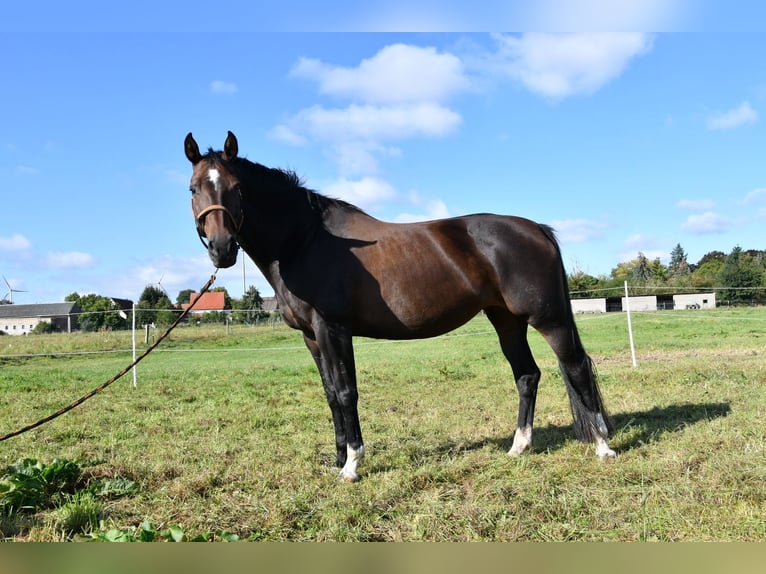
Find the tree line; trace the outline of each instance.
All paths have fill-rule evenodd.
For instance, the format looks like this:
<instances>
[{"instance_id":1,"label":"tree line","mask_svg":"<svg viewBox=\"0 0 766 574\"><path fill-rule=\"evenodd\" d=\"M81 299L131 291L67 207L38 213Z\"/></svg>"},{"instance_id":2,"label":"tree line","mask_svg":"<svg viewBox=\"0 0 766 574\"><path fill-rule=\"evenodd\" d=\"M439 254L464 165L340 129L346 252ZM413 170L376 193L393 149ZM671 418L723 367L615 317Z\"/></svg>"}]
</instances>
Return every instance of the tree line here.
<instances>
[{"instance_id":1,"label":"tree line","mask_svg":"<svg viewBox=\"0 0 766 574\"><path fill-rule=\"evenodd\" d=\"M76 292L65 297L65 301L78 303L81 313L78 317L79 328L83 331L118 330L131 328L132 323L131 312L122 312L119 306L112 298L95 294L80 295ZM182 304L190 303L190 297L194 290L190 289L181 290L177 295L175 305L163 289L154 285L146 285L136 305L136 324L140 326L146 325L165 326L170 325L178 316ZM224 293L226 312L213 311L205 313L197 318L203 322L221 322L228 320L233 323L250 324L269 316L263 309L263 300L257 289L251 285L240 299L230 297L225 287L216 287L211 291Z\"/></svg>"},{"instance_id":2,"label":"tree line","mask_svg":"<svg viewBox=\"0 0 766 574\"><path fill-rule=\"evenodd\" d=\"M650 261L641 251L634 260L618 264L609 275L593 276L577 269L567 277L572 298L581 298L619 296L624 293L624 284L626 280L631 288L639 288L649 295L684 291L715 290L719 301L728 301L732 303L759 302L766 300L766 250L744 250L737 244L728 255L718 250L706 254L695 264L690 263L682 246L678 244L671 252L669 264L665 266L658 257Z\"/></svg>"}]
</instances>

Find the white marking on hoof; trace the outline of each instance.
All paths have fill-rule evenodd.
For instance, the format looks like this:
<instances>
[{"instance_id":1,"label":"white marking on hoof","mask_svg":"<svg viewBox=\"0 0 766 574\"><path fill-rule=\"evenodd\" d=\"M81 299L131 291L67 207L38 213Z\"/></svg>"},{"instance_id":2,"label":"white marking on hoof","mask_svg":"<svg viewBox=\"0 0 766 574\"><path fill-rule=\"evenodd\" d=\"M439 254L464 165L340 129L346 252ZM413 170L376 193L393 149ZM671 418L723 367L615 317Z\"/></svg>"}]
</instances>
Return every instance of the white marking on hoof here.
<instances>
[{"instance_id":1,"label":"white marking on hoof","mask_svg":"<svg viewBox=\"0 0 766 574\"><path fill-rule=\"evenodd\" d=\"M532 426L528 426L523 428L517 428L515 432L514 439L511 449L508 451L508 455L516 457L520 455L531 447L532 441Z\"/></svg>"},{"instance_id":2,"label":"white marking on hoof","mask_svg":"<svg viewBox=\"0 0 766 574\"><path fill-rule=\"evenodd\" d=\"M601 459L616 457L616 452L610 448L607 442L604 438L598 437L596 439L596 456Z\"/></svg>"},{"instance_id":3,"label":"white marking on hoof","mask_svg":"<svg viewBox=\"0 0 766 574\"><path fill-rule=\"evenodd\" d=\"M362 444L359 449L356 451L349 446L347 446L347 459L345 464L339 474L339 478L344 481L350 483L358 482L360 478L356 471L358 464L364 456L365 450Z\"/></svg>"}]
</instances>

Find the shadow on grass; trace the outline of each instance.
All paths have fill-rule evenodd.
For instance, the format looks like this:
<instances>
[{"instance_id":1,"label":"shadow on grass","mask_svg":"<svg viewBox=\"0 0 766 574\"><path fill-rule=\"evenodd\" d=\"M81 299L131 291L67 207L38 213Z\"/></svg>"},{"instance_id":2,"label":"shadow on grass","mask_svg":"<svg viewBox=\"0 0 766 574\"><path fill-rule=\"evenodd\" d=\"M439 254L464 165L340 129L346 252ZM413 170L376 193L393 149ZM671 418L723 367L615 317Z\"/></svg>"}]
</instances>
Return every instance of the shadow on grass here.
<instances>
[{"instance_id":1,"label":"shadow on grass","mask_svg":"<svg viewBox=\"0 0 766 574\"><path fill-rule=\"evenodd\" d=\"M731 410L729 403L699 403L656 407L650 410L624 413L612 415L615 431L610 445L619 452L624 452L653 442L666 433L674 433L699 422L727 416ZM572 425L549 425L534 428L534 452L553 452L563 447L572 440L576 440ZM463 444L447 443L440 446L436 454L451 454L479 449L489 445L506 451L510 449L513 441L513 436L501 438L488 438Z\"/></svg>"},{"instance_id":2,"label":"shadow on grass","mask_svg":"<svg viewBox=\"0 0 766 574\"><path fill-rule=\"evenodd\" d=\"M677 432L688 426L704 421L727 416L731 410L729 403L699 403L695 404L680 404L653 408L647 411L641 411L613 414L612 419L614 426L613 440L609 443L618 453L634 449L655 441L664 434ZM574 438L572 426L549 425L535 429L534 442L536 451L555 451ZM510 448L512 437L501 443Z\"/></svg>"}]
</instances>

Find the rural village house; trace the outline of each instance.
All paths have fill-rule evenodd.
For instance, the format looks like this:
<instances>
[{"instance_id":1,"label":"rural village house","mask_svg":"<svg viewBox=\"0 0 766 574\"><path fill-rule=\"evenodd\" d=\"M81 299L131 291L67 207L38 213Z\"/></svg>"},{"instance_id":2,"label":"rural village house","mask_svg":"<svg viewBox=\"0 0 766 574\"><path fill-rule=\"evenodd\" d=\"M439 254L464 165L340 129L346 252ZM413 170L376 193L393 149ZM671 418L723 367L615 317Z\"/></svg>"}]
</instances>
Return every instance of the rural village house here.
<instances>
[{"instance_id":1,"label":"rural village house","mask_svg":"<svg viewBox=\"0 0 766 574\"><path fill-rule=\"evenodd\" d=\"M55 330L68 333L78 328L77 316L82 311L76 302L64 302L62 303L27 304L18 304L0 305L0 331L10 335L22 335L30 333L40 322L46 322L51 324Z\"/></svg>"},{"instance_id":2,"label":"rural village house","mask_svg":"<svg viewBox=\"0 0 766 574\"><path fill-rule=\"evenodd\" d=\"M195 305L190 313L194 315L201 315L208 312L221 312L227 310L225 299L225 293L221 291L211 291L203 294L200 299ZM196 298L198 294L195 292L190 293L190 300L186 303L182 303L180 306L182 310L186 310L190 305L192 300Z\"/></svg>"}]
</instances>

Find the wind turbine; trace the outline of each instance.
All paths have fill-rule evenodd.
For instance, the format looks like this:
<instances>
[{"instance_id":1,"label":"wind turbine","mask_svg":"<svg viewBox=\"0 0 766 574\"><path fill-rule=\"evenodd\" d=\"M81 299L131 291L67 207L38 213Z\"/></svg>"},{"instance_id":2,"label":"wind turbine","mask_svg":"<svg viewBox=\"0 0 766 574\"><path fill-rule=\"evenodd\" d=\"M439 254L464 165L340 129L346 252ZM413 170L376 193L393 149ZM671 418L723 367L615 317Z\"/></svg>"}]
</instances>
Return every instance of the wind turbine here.
<instances>
[{"instance_id":1,"label":"wind turbine","mask_svg":"<svg viewBox=\"0 0 766 574\"><path fill-rule=\"evenodd\" d=\"M162 285L162 281L164 278L165 273L163 272L160 277L160 278L157 283L157 285L158 289L162 291L164 293L169 296L167 293L167 292Z\"/></svg>"},{"instance_id":2,"label":"wind turbine","mask_svg":"<svg viewBox=\"0 0 766 574\"><path fill-rule=\"evenodd\" d=\"M24 290L15 289L11 286L7 279L3 275L3 279L9 290L5 297L6 298L8 299L9 303L13 304L13 293L24 292L28 292Z\"/></svg>"}]
</instances>

